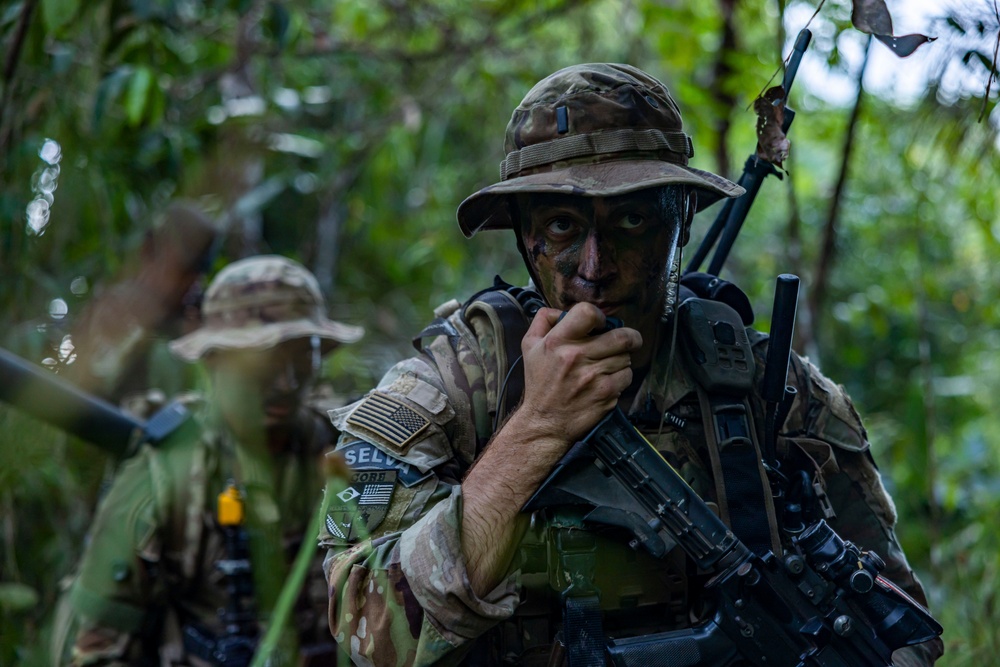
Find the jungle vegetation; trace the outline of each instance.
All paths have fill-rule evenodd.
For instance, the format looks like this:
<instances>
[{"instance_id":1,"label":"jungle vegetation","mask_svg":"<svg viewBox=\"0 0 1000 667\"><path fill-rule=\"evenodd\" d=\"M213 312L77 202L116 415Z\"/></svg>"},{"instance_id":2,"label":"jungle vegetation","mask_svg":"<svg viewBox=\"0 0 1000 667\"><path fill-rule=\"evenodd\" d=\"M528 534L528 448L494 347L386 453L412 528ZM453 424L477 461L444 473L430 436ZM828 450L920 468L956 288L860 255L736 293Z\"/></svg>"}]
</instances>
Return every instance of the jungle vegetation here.
<instances>
[{"instance_id":1,"label":"jungle vegetation","mask_svg":"<svg viewBox=\"0 0 1000 667\"><path fill-rule=\"evenodd\" d=\"M424 0L9 0L0 14L0 345L115 403L149 387L170 394L200 386L202 376L168 357L163 344L189 324L200 286L231 260L266 252L294 256L318 275L334 317L366 326L366 339L331 356L324 370L338 394L356 397L410 349L409 338L429 321L431 308L451 298L465 298L500 274L515 285L527 279L511 237L496 233L463 239L454 212L462 198L496 179L508 114L536 80L564 65L590 61L630 62L663 79L679 101L697 150L693 164L735 178L756 147L754 99L777 81L798 31L807 26L814 36L787 104L797 112L781 179L768 178L722 275L749 292L761 330L768 330L774 278L792 272L803 279L795 346L846 387L866 424L881 469L898 507L901 540L944 626L948 666L994 664L1000 651L1000 539L995 527L1000 497L1000 280L1000 183L996 67L1000 15L993 0L929 4L863 0ZM56 599L80 552L95 503L117 460L97 447L0 404L0 665L45 665ZM936 37L903 59L852 21L854 5L891 11L897 33ZM192 264L183 276L154 268L179 256ZM717 212L715 206L699 216L692 249Z\"/></svg>"}]
</instances>

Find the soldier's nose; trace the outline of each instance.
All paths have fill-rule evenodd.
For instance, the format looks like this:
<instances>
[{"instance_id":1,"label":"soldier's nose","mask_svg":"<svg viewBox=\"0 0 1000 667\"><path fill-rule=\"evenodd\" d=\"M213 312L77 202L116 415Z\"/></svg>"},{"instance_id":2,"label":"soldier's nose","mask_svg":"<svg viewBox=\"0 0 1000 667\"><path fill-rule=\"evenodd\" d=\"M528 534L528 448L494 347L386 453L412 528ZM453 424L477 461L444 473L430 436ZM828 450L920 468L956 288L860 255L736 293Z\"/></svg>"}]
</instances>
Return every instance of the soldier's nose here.
<instances>
[{"instance_id":1,"label":"soldier's nose","mask_svg":"<svg viewBox=\"0 0 1000 667\"><path fill-rule=\"evenodd\" d=\"M283 393L289 393L299 388L299 382L291 362L287 362L278 367L277 371L274 377L274 388Z\"/></svg>"},{"instance_id":2,"label":"soldier's nose","mask_svg":"<svg viewBox=\"0 0 1000 667\"><path fill-rule=\"evenodd\" d=\"M600 234L596 231L591 231L587 236L582 248L578 271L579 275L587 281L595 283L605 281L616 273L616 267L613 256L613 251L605 246Z\"/></svg>"}]
</instances>

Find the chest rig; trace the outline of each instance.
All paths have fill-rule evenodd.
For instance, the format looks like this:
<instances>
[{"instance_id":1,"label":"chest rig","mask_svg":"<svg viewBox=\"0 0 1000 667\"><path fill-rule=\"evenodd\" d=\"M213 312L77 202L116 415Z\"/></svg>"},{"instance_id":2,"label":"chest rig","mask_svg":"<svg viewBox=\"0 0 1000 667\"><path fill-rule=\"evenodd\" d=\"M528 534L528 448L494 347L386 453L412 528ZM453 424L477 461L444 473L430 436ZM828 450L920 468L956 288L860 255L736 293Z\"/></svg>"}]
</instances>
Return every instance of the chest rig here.
<instances>
[{"instance_id":1,"label":"chest rig","mask_svg":"<svg viewBox=\"0 0 1000 667\"><path fill-rule=\"evenodd\" d=\"M623 628L649 628L651 615L673 625L689 623L689 607L698 601L688 598L688 590L700 575L676 548L665 561L648 557L636 543L615 552L609 567L608 554L599 549L602 539L614 535L614 525L636 532L612 507L602 507L584 517L571 509L549 508L532 516L532 526L522 545L520 566L527 595L512 620L501 625L477 643L465 664L551 664L565 660L570 665L603 664L605 634L616 634ZM760 439L775 420L765 417L764 424L756 423L751 397L758 371L746 327L754 321L748 298L735 285L696 273L682 284L681 305L678 311L678 342L687 373L695 380L697 409L700 413L719 512L724 522L754 551L780 553L777 513ZM536 292L508 285L497 276L493 287L477 294L462 306L463 319L486 315L494 331L499 381L493 420L494 430L519 403L525 386L519 346L533 316L544 303ZM441 334L456 335L445 318L438 318L418 338ZM611 587L598 571L599 553L602 568L624 573ZM669 602L651 606L649 597L662 594ZM591 531L595 522L612 530ZM552 609L562 608L561 618L552 618ZM674 414L665 415L677 427Z\"/></svg>"}]
</instances>

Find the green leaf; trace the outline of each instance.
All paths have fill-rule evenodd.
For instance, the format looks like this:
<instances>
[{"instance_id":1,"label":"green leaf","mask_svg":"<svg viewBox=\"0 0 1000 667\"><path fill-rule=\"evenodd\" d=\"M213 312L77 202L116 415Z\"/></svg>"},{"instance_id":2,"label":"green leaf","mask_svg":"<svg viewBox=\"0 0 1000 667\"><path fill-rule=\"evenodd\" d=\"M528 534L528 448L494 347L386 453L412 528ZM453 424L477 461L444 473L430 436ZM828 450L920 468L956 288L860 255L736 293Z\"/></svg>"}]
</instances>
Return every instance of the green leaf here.
<instances>
[{"instance_id":1,"label":"green leaf","mask_svg":"<svg viewBox=\"0 0 1000 667\"><path fill-rule=\"evenodd\" d=\"M93 114L93 127L99 126L108 107L119 94L132 73L132 69L129 65L118 68L106 76L100 81L96 93Z\"/></svg>"},{"instance_id":2,"label":"green leaf","mask_svg":"<svg viewBox=\"0 0 1000 667\"><path fill-rule=\"evenodd\" d=\"M146 109L150 91L153 81L153 72L147 67L139 67L134 72L130 81L124 102L126 115L129 124L133 126L139 125L143 118Z\"/></svg>"},{"instance_id":3,"label":"green leaf","mask_svg":"<svg viewBox=\"0 0 1000 667\"><path fill-rule=\"evenodd\" d=\"M31 587L24 584L14 583L0 583L0 608L10 611L16 612L29 610L38 604L39 600L39 596L36 590Z\"/></svg>"},{"instance_id":4,"label":"green leaf","mask_svg":"<svg viewBox=\"0 0 1000 667\"><path fill-rule=\"evenodd\" d=\"M79 7L79 0L42 0L42 15L45 28L49 34L56 32L70 21L76 13Z\"/></svg>"}]
</instances>

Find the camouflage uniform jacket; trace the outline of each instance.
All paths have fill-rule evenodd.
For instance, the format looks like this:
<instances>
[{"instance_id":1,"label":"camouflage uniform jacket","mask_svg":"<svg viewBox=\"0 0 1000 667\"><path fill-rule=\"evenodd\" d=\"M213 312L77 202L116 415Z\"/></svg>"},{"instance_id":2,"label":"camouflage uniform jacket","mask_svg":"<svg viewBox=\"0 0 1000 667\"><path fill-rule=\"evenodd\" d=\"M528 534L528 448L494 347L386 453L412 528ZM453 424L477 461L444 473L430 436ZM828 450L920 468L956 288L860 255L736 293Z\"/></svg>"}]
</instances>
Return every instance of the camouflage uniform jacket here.
<instances>
[{"instance_id":1,"label":"camouflage uniform jacket","mask_svg":"<svg viewBox=\"0 0 1000 667\"><path fill-rule=\"evenodd\" d=\"M222 533L215 523L217 497L232 479L244 493L255 602L259 617L272 607L322 490L321 457L336 436L322 413L303 407L299 420L301 435L290 450L278 456L237 441L226 432L205 427L201 419L192 419L157 447L143 446L137 454L122 464L100 504L68 598L78 627L72 652L74 665L158 664L163 665L204 665L183 649L182 627L195 621L216 635L222 631L217 611L227 603L226 582L214 564L226 555ZM325 620L326 586L319 572L322 555L318 553L313 576L306 582L294 613L299 643L330 642Z\"/></svg>"},{"instance_id":2,"label":"camouflage uniform jacket","mask_svg":"<svg viewBox=\"0 0 1000 667\"><path fill-rule=\"evenodd\" d=\"M454 327L453 335L439 335L418 355L396 365L362 401L330 412L334 423L343 432L337 447L354 467L356 479L373 479L383 484L355 484L339 507L335 498L320 542L329 548L324 566L330 588L330 628L341 647L357 665L419 665L460 663L473 648L476 664L504 664L495 652L484 660L475 641L489 631L511 638L521 652L513 664L533 664L529 658L540 653L544 665L554 626L530 625L529 619L561 610L549 585L537 529L529 530L505 580L482 598L472 591L461 549L461 478L492 435L497 392L504 379L497 374L497 343L492 324L483 317L463 318L454 301L436 310ZM829 523L845 539L877 551L888 563L884 574L925 604L924 594L894 535L895 509L871 457L865 431L846 393L806 360L793 354L788 379L799 391L779 441L779 457L797 456L814 467L837 516ZM617 545L598 554L597 583L607 626L617 605L652 611L672 621L660 630L690 625L698 606L697 585L678 548L674 566ZM703 498L716 501L693 381L676 362L666 383L667 354L655 359L629 415L648 397L658 406L686 418L687 426L640 429ZM943 650L939 640L896 652L896 665L930 665ZM756 358L766 351L766 336L750 331ZM392 429L379 422L379 410L393 412ZM361 496L352 516L349 498Z\"/></svg>"}]
</instances>

